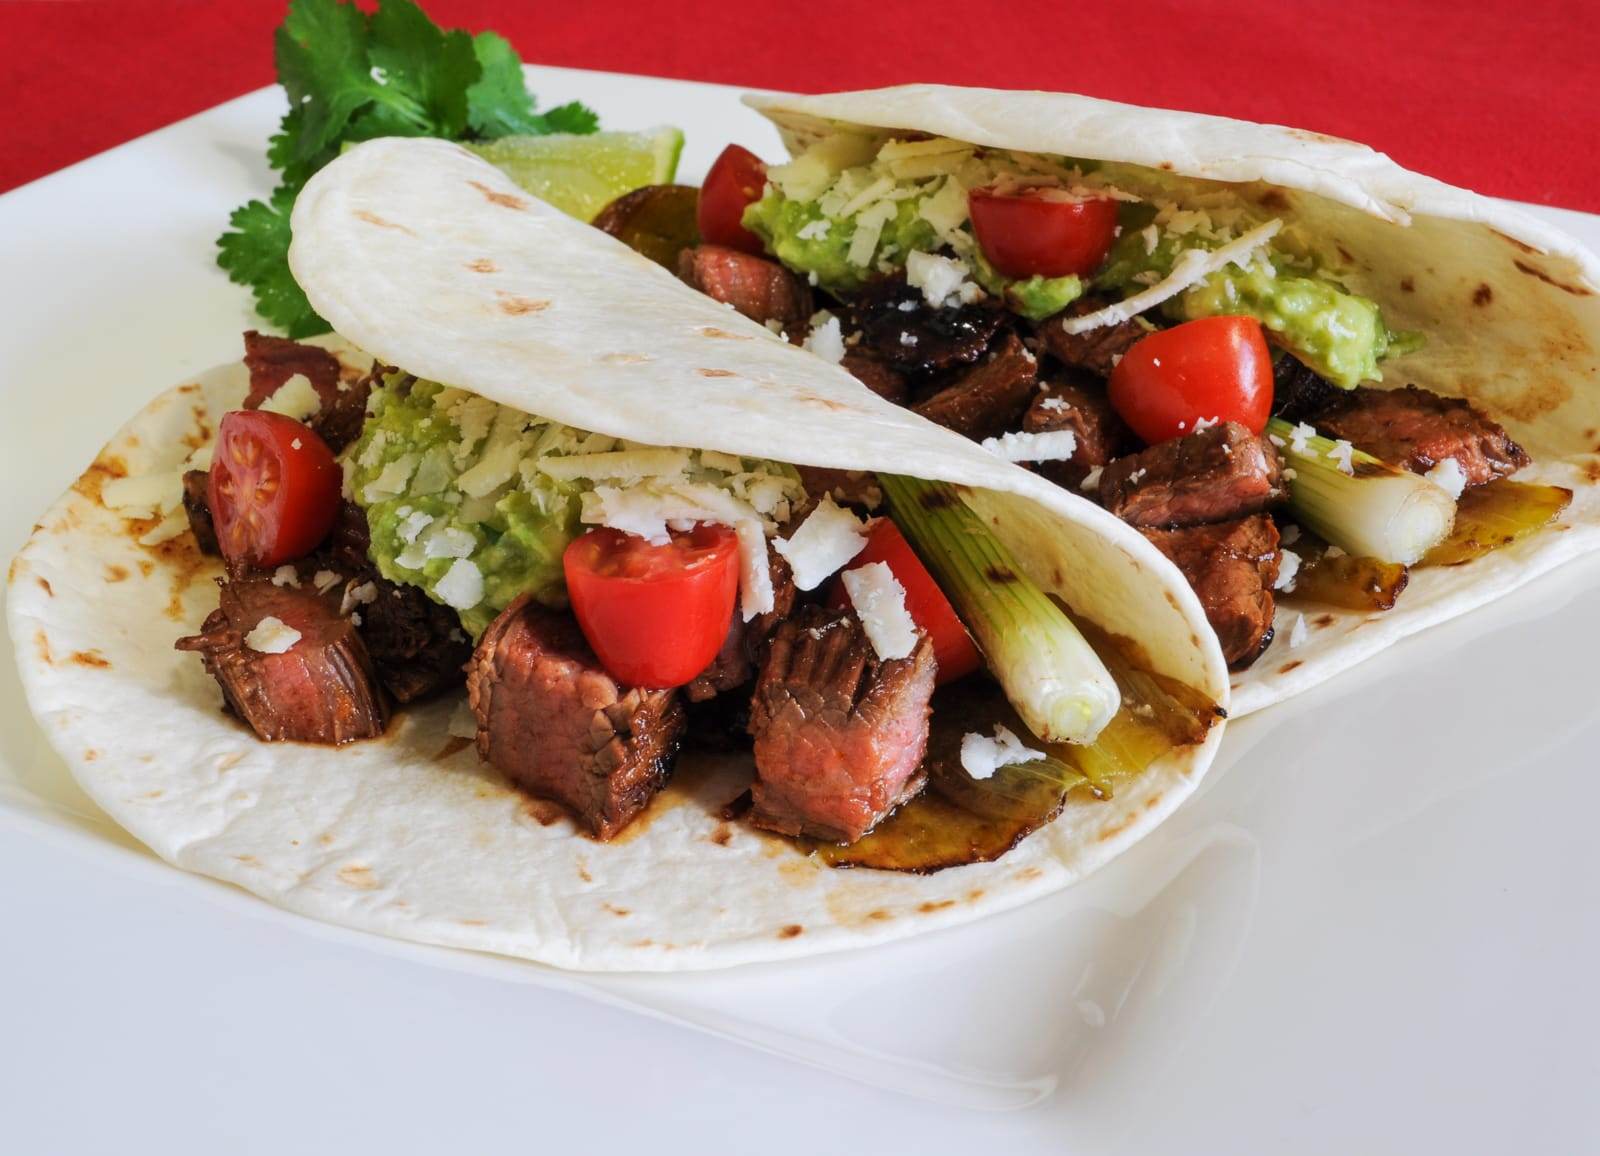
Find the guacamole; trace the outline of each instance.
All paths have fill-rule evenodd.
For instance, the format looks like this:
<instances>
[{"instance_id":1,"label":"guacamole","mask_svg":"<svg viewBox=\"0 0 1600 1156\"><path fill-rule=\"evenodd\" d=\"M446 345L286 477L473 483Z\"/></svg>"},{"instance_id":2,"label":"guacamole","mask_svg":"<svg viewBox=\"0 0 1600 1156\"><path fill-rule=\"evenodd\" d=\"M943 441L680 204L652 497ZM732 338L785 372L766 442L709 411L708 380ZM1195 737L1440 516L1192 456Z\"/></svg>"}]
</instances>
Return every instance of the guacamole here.
<instances>
[{"instance_id":1,"label":"guacamole","mask_svg":"<svg viewBox=\"0 0 1600 1156\"><path fill-rule=\"evenodd\" d=\"M1294 257L1270 245L1243 266L1230 265L1164 303L1160 309L1175 322L1217 315L1252 315L1288 349L1329 381L1346 389L1382 377L1377 363L1395 349L1398 336L1388 329L1375 302L1347 291L1308 258ZM1129 295L1166 276L1183 250L1220 247L1227 236L1185 220L1183 232L1162 226L1180 214L1168 213L1166 222L1152 205L1131 205L1122 211L1122 231L1093 285L1118 297Z\"/></svg>"},{"instance_id":2,"label":"guacamole","mask_svg":"<svg viewBox=\"0 0 1600 1156\"><path fill-rule=\"evenodd\" d=\"M366 511L370 534L369 555L386 579L416 586L459 613L463 627L475 636L524 591L550 606L566 605L562 552L588 523L612 525L664 541L668 525L705 520L769 533L802 495L797 473L789 466L714 452L638 445L533 416L457 389L395 373L373 395L362 437L345 454L346 494Z\"/></svg>"}]
</instances>

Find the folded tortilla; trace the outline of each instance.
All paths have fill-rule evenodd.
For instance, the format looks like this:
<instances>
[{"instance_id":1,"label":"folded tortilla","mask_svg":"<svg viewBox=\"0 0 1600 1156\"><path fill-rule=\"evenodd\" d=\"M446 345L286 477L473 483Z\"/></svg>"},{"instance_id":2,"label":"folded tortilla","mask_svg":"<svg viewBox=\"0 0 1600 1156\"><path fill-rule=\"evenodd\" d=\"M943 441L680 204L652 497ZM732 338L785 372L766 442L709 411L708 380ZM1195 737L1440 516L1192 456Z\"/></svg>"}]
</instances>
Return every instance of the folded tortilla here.
<instances>
[{"instance_id":1,"label":"folded tortilla","mask_svg":"<svg viewBox=\"0 0 1600 1156\"><path fill-rule=\"evenodd\" d=\"M1536 463L1516 478L1569 487L1575 498L1556 525L1460 567L1414 567L1408 587L1390 612L1368 613L1323 606L1279 606L1276 640L1251 668L1232 676L1234 718L1270 706L1362 663L1406 636L1486 604L1573 557L1600 547L1600 258L1575 238L1516 208L1408 171L1366 146L1304 130L1128 105L1075 95L911 85L889 89L815 96L757 95L746 102L774 122L794 155L820 136L840 128L885 136L927 133L992 148L1138 165L1159 171L1173 195L1230 188L1265 214L1303 223L1311 235L1349 259L1339 278L1350 290L1379 302L1391 328L1422 330L1427 341L1420 351L1383 362L1384 386L1414 385L1476 401L1530 451ZM1291 648L1294 621L1304 612L1305 641Z\"/></svg>"},{"instance_id":2,"label":"folded tortilla","mask_svg":"<svg viewBox=\"0 0 1600 1156\"><path fill-rule=\"evenodd\" d=\"M1012 907L1077 880L1144 836L1196 788L1222 736L1219 724L1202 745L1173 751L1106 802L1080 801L998 861L919 876L825 868L788 842L721 818L749 773L748 765L687 768L641 818L609 845L586 840L557 809L513 790L449 730L454 701L401 711L385 738L338 749L263 743L219 711L220 694L195 658L172 648L215 604L214 567L183 536L152 547L100 498L107 478L173 469L247 391L244 367L229 365L158 397L111 441L94 465L46 516L12 568L8 613L33 711L80 783L116 820L174 865L235 883L287 908L324 920L413 940L497 952L570 968L625 971L707 968L882 942ZM1136 641L1153 668L1227 705L1227 671L1197 600L1174 568L1142 536L1099 508L874 395L851 376L705 297L613 239L535 200L465 149L433 140L380 140L359 146L317 174L297 200L291 264L314 305L349 344L338 346L547 418L621 438L843 469L886 470L959 484L1034 580L1101 627Z\"/></svg>"}]
</instances>

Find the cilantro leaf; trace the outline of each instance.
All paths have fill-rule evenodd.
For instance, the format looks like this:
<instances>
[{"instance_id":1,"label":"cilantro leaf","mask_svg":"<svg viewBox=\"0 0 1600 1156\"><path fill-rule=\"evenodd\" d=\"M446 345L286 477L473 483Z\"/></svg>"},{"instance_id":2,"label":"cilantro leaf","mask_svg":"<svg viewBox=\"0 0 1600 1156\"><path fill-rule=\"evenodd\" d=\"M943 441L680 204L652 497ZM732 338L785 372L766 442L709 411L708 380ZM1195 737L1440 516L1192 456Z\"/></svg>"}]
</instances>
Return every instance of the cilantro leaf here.
<instances>
[{"instance_id":1,"label":"cilantro leaf","mask_svg":"<svg viewBox=\"0 0 1600 1156\"><path fill-rule=\"evenodd\" d=\"M227 272L231 280L252 289L259 314L294 338L325 332L330 327L316 313L290 271L287 258L291 237L289 217L297 191L282 185L271 195L270 202L252 201L234 211L229 218L233 230L218 239L218 264Z\"/></svg>"},{"instance_id":2,"label":"cilantro leaf","mask_svg":"<svg viewBox=\"0 0 1600 1156\"><path fill-rule=\"evenodd\" d=\"M275 38L275 61L290 107L266 148L270 166L281 173L280 185L267 201L253 200L232 213L229 231L218 240L218 262L234 282L250 287L262 317L297 338L328 330L288 270L289 216L300 187L348 143L384 136L434 136L455 140L488 139L513 134L590 133L599 126L595 112L574 101L541 114L526 87L520 58L510 43L496 33L439 29L413 0L381 0L370 16L350 0L292 0Z\"/></svg>"}]
</instances>

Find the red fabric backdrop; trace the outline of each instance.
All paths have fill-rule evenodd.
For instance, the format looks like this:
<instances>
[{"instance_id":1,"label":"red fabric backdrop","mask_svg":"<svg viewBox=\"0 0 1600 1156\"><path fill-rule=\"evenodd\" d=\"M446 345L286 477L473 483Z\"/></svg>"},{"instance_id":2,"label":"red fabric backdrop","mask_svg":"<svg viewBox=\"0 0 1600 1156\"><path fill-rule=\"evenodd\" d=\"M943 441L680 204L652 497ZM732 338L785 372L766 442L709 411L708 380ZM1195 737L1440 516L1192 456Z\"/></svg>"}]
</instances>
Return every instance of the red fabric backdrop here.
<instances>
[{"instance_id":1,"label":"red fabric backdrop","mask_svg":"<svg viewBox=\"0 0 1600 1156\"><path fill-rule=\"evenodd\" d=\"M1600 211L1600 10L1592 0L1355 0L1313 3L1278 0L1106 3L1095 0L1017 0L1007 3L816 0L772 6L685 0L622 4L433 0L424 5L441 24L501 30L530 62L653 74L761 87L825 90L929 79L981 85L1066 89L1132 101L1277 121L1365 141L1412 167L1492 194ZM271 33L283 14L283 0L201 3L178 0L9 0L0 11L0 189L12 187L273 80ZM572 95L548 91L547 104Z\"/></svg>"}]
</instances>

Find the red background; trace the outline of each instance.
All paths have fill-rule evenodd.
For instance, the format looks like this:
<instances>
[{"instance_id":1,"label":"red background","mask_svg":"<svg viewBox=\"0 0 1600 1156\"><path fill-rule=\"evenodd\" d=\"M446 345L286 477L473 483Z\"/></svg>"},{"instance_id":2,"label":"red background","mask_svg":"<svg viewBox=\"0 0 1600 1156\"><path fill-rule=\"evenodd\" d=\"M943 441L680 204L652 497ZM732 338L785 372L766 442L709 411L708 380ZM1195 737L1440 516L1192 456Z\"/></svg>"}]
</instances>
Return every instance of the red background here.
<instances>
[{"instance_id":1,"label":"red background","mask_svg":"<svg viewBox=\"0 0 1600 1156\"><path fill-rule=\"evenodd\" d=\"M1492 194L1600 211L1600 8L1591 0L1369 0L1104 3L1093 0L1024 0L1012 3L798 0L778 6L679 0L600 5L577 0L543 3L425 0L424 6L442 24L505 33L529 62L653 74L760 87L824 90L932 79L980 85L1065 89L1120 99L1287 123L1368 142L1413 168ZM0 0L0 189L9 188L274 80L270 34L285 10L283 0L235 0L207 4L174 0ZM547 105L572 94L540 92Z\"/></svg>"}]
</instances>

